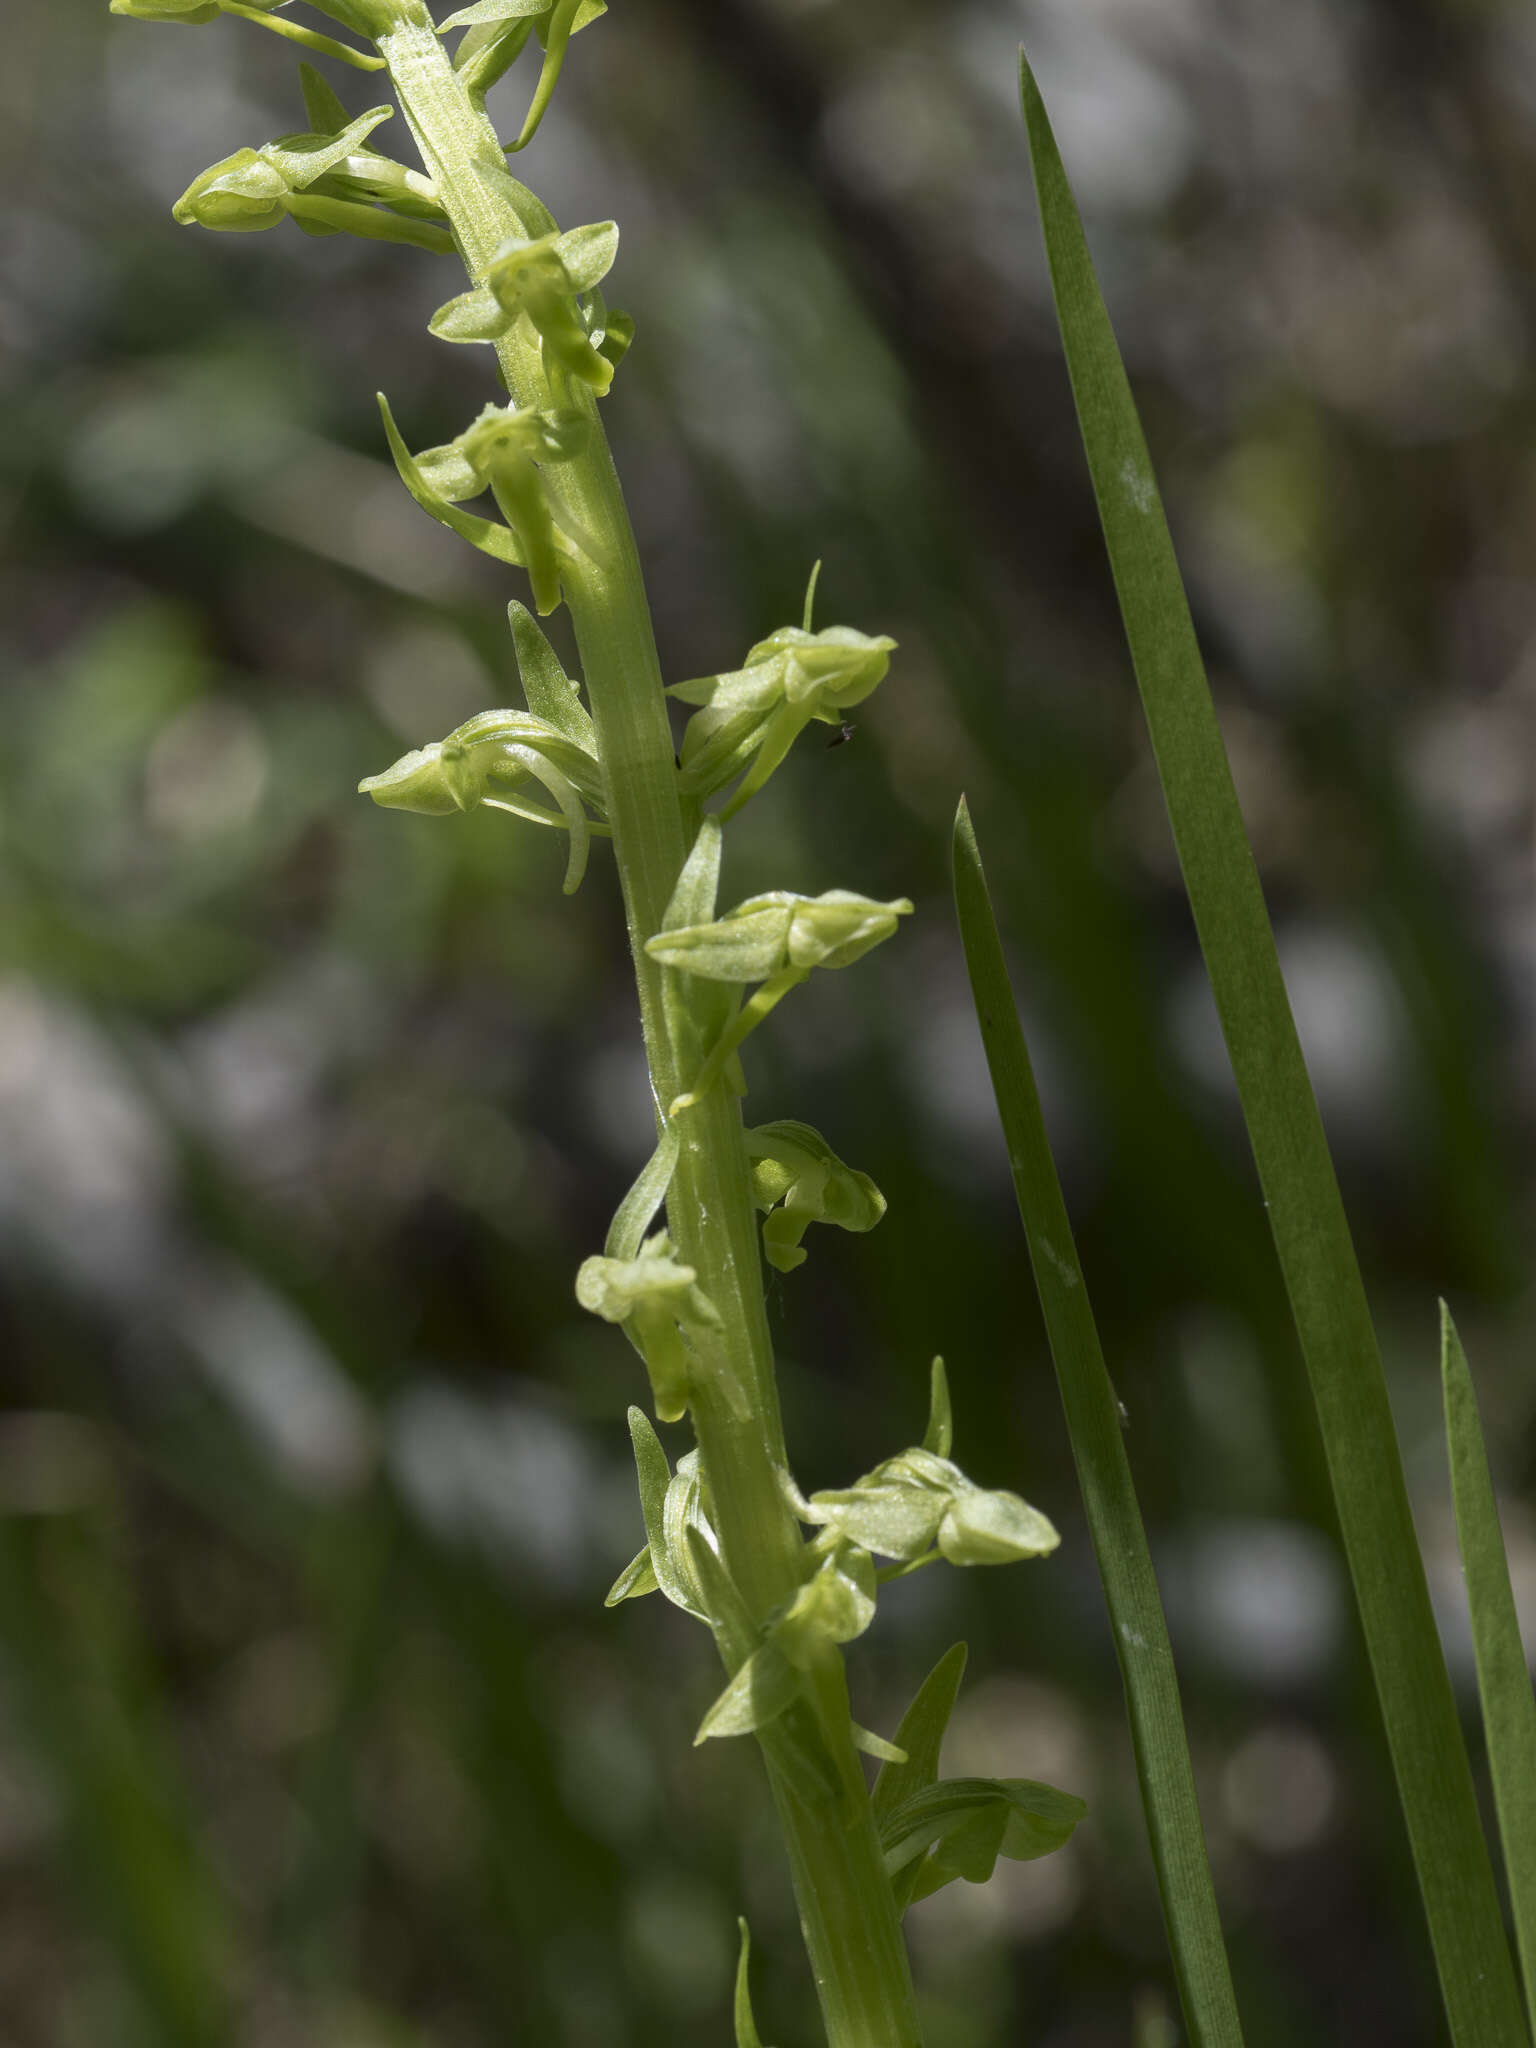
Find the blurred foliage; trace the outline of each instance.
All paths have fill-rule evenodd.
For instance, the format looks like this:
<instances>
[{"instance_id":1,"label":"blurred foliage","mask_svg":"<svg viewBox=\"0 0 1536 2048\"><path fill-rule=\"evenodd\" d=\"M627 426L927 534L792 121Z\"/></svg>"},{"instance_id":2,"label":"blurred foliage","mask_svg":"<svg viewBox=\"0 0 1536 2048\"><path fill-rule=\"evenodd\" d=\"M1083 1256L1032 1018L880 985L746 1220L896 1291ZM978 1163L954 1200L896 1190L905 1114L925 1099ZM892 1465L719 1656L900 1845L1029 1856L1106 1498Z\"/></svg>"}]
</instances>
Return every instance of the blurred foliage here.
<instances>
[{"instance_id":1,"label":"blurred foliage","mask_svg":"<svg viewBox=\"0 0 1536 2048\"><path fill-rule=\"evenodd\" d=\"M1027 1572L903 1581L852 1662L860 1718L885 1729L948 1640L973 1644L947 1766L1062 1783L1093 1809L1069 1851L925 1902L910 1920L934 2048L1122 2043L1167 1976L1109 1645L946 902L947 825L964 786L986 843L1167 1595L1250 2042L1438 2039L1424 1940L1337 1563L1309 1410L1139 727L1051 322L1012 91L1018 37L1036 56L1149 422L1299 1014L1375 1296L1453 1654L1469 1676L1438 1434L1434 1294L1450 1294L1478 1372L1518 1580L1536 1587L1536 1384L1530 1375L1536 666L1535 29L1498 0L1201 5L1195 0L651 0L582 36L526 171L563 221L621 217L615 296L639 330L608 409L673 678L718 671L796 613L810 559L825 555L819 618L897 637L893 674L834 751L809 740L736 830L727 899L767 886L914 896L918 916L856 975L825 977L749 1048L754 1116L809 1118L891 1201L870 1237L826 1233L803 1271L773 1281L790 1437L806 1489L844 1483L916 1434L933 1350L949 1357L966 1469L1036 1500L1064 1532L1059 1557ZM764 2038L815 2037L789 1896L747 1745L687 1746L718 1679L704 1641L656 1602L604 1614L600 1594L639 1538L623 1410L639 1389L628 1347L575 1310L572 1279L650 1143L643 1066L610 869L561 899L562 847L503 818L403 819L354 798L356 780L513 690L503 579L420 516L385 465L372 392L382 385L414 446L453 435L488 395L482 363L424 336L454 266L413 250L178 230L168 206L205 163L295 126L292 57L229 21L193 34L110 20L95 0L32 1L7 17L0 341L0 636L8 678L0 766L0 1996L8 2048L712 2044L725 2038L738 1910L750 1915Z\"/></svg>"}]
</instances>

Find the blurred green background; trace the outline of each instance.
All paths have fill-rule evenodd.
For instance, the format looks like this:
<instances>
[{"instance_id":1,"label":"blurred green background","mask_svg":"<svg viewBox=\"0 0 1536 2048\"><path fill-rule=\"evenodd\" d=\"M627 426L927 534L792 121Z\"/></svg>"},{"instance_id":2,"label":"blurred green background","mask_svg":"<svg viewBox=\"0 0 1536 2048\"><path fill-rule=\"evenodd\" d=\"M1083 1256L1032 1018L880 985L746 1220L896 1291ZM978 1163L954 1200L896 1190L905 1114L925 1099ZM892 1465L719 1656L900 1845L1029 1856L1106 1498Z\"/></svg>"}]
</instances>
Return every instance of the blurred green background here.
<instances>
[{"instance_id":1,"label":"blurred green background","mask_svg":"<svg viewBox=\"0 0 1536 2048\"><path fill-rule=\"evenodd\" d=\"M566 225L618 215L624 239L612 289L639 332L607 407L672 678L724 669L797 610L812 557L825 556L819 618L895 634L901 653L847 747L808 742L734 831L725 892L843 886L919 904L898 942L788 1004L749 1051L754 1116L808 1118L891 1199L874 1236L822 1233L803 1272L772 1281L791 1443L806 1487L843 1482L920 1433L930 1354L949 1358L964 1464L1046 1508L1065 1536L1049 1564L902 1582L850 1659L859 1718L889 1731L926 1664L959 1634L973 1646L950 1767L1046 1777L1088 1797L1093 1817L1063 1855L927 1901L909 1920L933 2048L1111 2048L1169 1982L1117 1682L947 901L947 826L966 788L992 871L1169 1606L1251 2048L1440 2040L1426 1945L1335 1545L1311 1413L1143 739L1058 355L1013 96L1015 44L1029 39L1138 387L1376 1308L1453 1669L1472 1698L1437 1414L1435 1294L1451 1298L1477 1373L1526 1620L1536 1615L1536 1405L1530 1276L1536 941L1536 19L1485 0L629 0L574 44L552 115L520 167ZM207 162L303 124L290 51L231 20L193 32L113 20L95 0L14 0L4 20L0 427L0 836L0 2035L8 2048L719 2048L739 1910L751 1915L764 2039L819 2038L770 1816L748 1744L688 1745L718 1681L704 1633L655 1600L604 1613L601 1593L641 1539L622 1412L642 1392L629 1348L575 1310L571 1279L650 1144L649 1108L610 863L562 900L563 844L491 814L427 821L368 808L355 781L514 691L503 574L424 519L387 468L372 393L384 386L413 446L449 437L492 395L485 355L431 343L424 320L460 283L451 261L371 244L179 230L168 207ZM525 61L492 101L509 132L531 85ZM350 109L380 97L369 79L334 71Z\"/></svg>"}]
</instances>

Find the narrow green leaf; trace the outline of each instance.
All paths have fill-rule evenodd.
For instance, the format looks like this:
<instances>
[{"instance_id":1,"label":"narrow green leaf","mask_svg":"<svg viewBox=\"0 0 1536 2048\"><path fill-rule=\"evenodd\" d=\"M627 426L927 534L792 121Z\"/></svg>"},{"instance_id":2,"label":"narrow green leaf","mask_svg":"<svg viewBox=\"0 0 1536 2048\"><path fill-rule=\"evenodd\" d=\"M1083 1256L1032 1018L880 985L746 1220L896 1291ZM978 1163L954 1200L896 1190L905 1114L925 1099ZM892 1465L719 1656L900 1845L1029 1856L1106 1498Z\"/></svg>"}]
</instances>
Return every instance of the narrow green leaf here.
<instances>
[{"instance_id":1,"label":"narrow green leaf","mask_svg":"<svg viewBox=\"0 0 1536 2048\"><path fill-rule=\"evenodd\" d=\"M962 799L954 829L954 884L968 972L1007 1147L1033 1271L1043 1309L1085 1508L1119 1659L1141 1791L1172 1955L1192 2039L1199 2048L1233 2048L1243 2040L1222 1936L1187 1744L1172 1651L1121 1429L1118 1401L1107 1371L1045 1127L968 809Z\"/></svg>"},{"instance_id":2,"label":"narrow green leaf","mask_svg":"<svg viewBox=\"0 0 1536 2048\"><path fill-rule=\"evenodd\" d=\"M1532 2029L1536 2035L1536 1700L1522 1640L1470 1370L1447 1305L1441 1302L1442 1378L1454 1505L1468 1597L1488 1756L1500 1829L1514 1926Z\"/></svg>"},{"instance_id":3,"label":"narrow green leaf","mask_svg":"<svg viewBox=\"0 0 1536 2048\"><path fill-rule=\"evenodd\" d=\"M1055 300L1085 449L1168 814L1237 1085L1319 1418L1342 1531L1409 1833L1452 2033L1459 2048L1512 2048L1528 2040L1455 1704L1428 1596L1370 1314L1322 1125L1308 1077L1148 452L1073 199L1035 80L1021 55L1022 102Z\"/></svg>"},{"instance_id":4,"label":"narrow green leaf","mask_svg":"<svg viewBox=\"0 0 1536 2048\"><path fill-rule=\"evenodd\" d=\"M756 2025L751 2002L749 1984L750 1934L747 1920L742 1916L738 1921L740 1945L734 1997L734 2023L736 2048L764 2048Z\"/></svg>"}]
</instances>

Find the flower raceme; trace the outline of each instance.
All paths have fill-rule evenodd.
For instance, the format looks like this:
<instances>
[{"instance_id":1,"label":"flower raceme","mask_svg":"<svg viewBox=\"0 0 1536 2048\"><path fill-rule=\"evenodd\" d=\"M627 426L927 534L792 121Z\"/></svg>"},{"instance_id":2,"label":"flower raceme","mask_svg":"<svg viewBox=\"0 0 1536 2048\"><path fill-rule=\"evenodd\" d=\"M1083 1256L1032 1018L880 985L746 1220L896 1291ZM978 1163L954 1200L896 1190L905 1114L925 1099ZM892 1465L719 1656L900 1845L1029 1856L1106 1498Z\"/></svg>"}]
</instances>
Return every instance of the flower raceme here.
<instances>
[{"instance_id":1,"label":"flower raceme","mask_svg":"<svg viewBox=\"0 0 1536 2048\"><path fill-rule=\"evenodd\" d=\"M485 554L528 572L540 614L570 599L597 718L522 604L507 607L526 708L486 710L359 785L377 805L437 817L488 807L568 831L567 891L581 880L592 835L610 835L609 796L626 796L617 862L631 906L666 902L659 931L635 924L649 961L642 1004L653 1077L703 1056L690 1088L660 1116L656 1148L619 1206L601 1253L580 1266L576 1297L641 1352L660 1421L692 1420L699 1445L671 1464L641 1411L629 1413L647 1543L612 1587L610 1603L655 1590L710 1626L730 1674L699 1737L756 1733L783 1790L807 1937L827 1984L837 2046L918 2037L894 1914L951 1879L982 1880L998 1857L1043 1855L1068 1837L1082 1805L1029 1780L937 1779L939 1745L958 1685L964 1647L950 1651L924 1683L891 1743L852 1722L839 1656L873 1621L879 1583L936 1560L971 1566L1047 1555L1058 1540L1048 1520L1014 1494L977 1487L952 1461L948 1384L935 1360L928 1434L845 1489L801 1495L779 1435L758 1283L718 1215L755 1201L767 1261L786 1274L802 1264L811 1223L867 1232L884 1216L884 1196L808 1125L783 1119L722 1138L733 1119L679 1121L717 1083L746 1086L735 1053L750 1031L815 968L846 968L892 935L914 906L834 888L816 897L769 889L716 914L724 826L765 784L810 722L837 725L883 681L895 641L840 625L813 632L814 570L801 621L756 641L739 669L674 685L670 696L692 707L675 770L644 597L593 400L607 393L634 328L601 294L619 246L611 221L565 230L499 158L535 133L574 34L604 12L604 0L474 0L435 26L419 0L313 0L335 26L378 45L375 55L295 23L282 0L111 0L114 13L196 27L228 14L370 72L391 74L430 172L393 162L370 144L389 107L352 115L317 71L301 65L305 129L229 155L191 183L174 216L221 232L258 232L292 219L301 230L472 251L467 284L430 322L437 339L497 346L505 393L450 441L412 454L381 397L384 431L402 481L426 513ZM521 133L499 145L484 95L536 36L545 58ZM737 2048L760 2048L743 1980L737 1999ZM885 1762L871 1795L855 1750ZM464 509L488 495L499 518Z\"/></svg>"}]
</instances>

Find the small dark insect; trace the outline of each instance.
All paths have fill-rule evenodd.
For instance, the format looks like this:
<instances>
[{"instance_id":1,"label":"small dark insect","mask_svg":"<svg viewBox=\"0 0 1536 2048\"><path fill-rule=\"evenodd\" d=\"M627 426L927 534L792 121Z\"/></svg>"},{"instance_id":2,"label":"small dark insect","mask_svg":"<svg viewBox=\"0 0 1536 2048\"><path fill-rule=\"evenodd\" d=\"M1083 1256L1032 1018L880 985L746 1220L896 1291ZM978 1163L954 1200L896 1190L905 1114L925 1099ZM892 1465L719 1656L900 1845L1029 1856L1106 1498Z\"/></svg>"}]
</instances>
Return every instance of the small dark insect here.
<instances>
[{"instance_id":1,"label":"small dark insect","mask_svg":"<svg viewBox=\"0 0 1536 2048\"><path fill-rule=\"evenodd\" d=\"M828 749L835 748L847 743L854 735L856 728L853 724L843 722L827 743Z\"/></svg>"}]
</instances>

